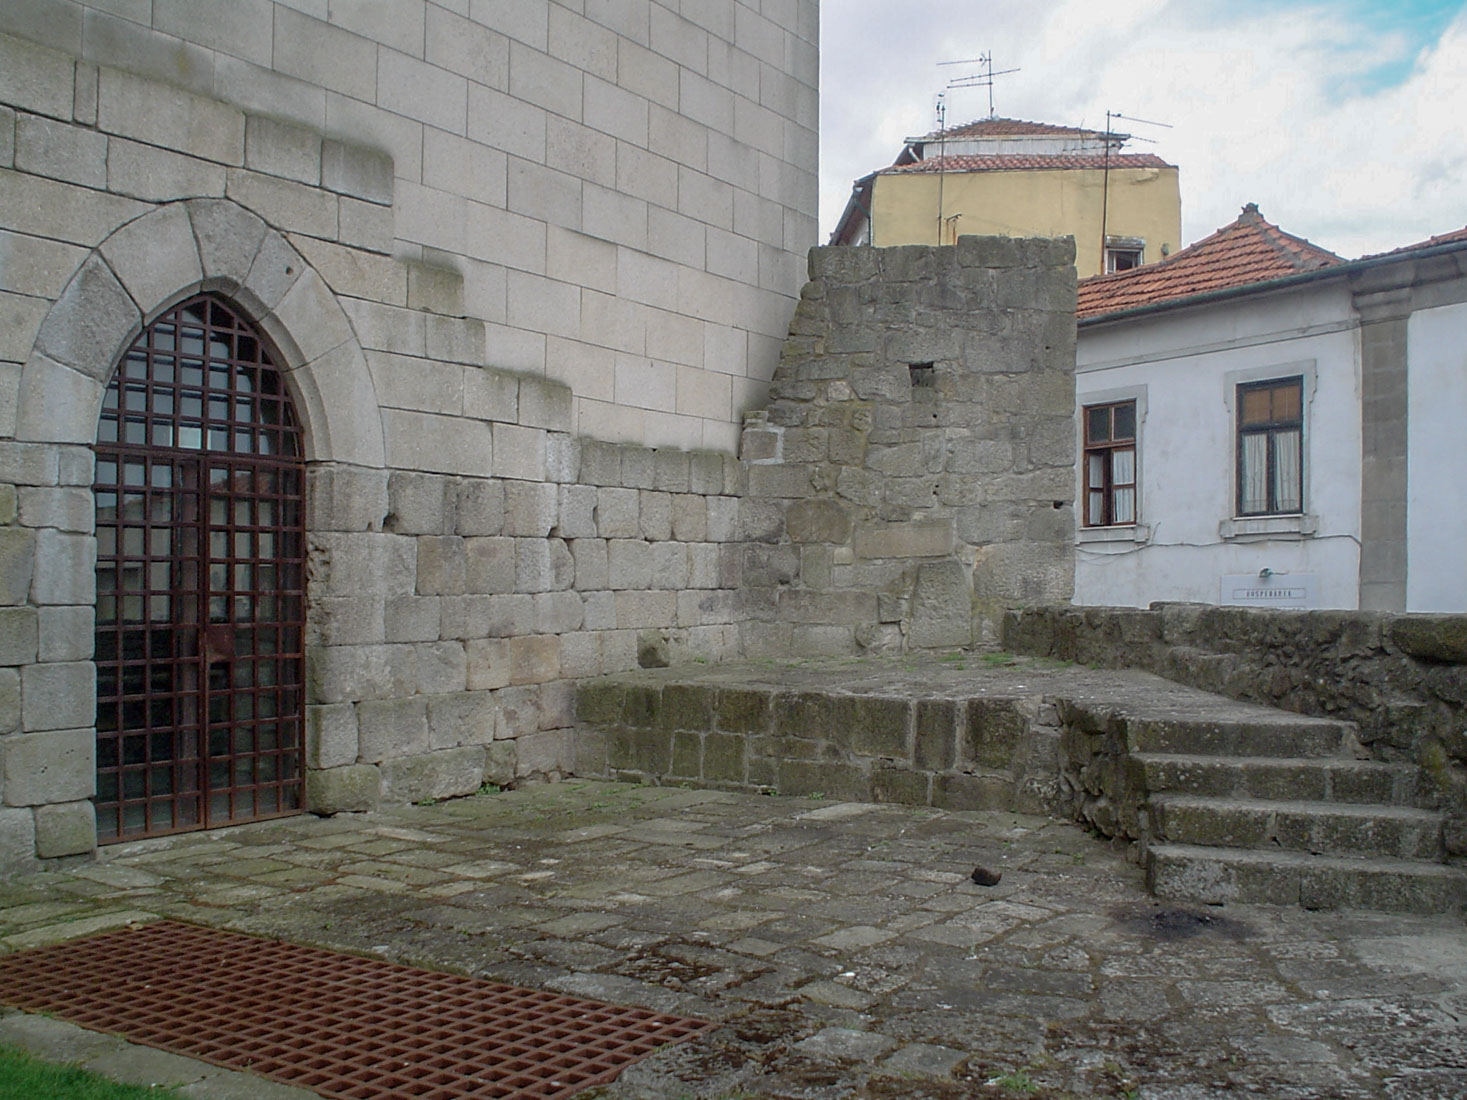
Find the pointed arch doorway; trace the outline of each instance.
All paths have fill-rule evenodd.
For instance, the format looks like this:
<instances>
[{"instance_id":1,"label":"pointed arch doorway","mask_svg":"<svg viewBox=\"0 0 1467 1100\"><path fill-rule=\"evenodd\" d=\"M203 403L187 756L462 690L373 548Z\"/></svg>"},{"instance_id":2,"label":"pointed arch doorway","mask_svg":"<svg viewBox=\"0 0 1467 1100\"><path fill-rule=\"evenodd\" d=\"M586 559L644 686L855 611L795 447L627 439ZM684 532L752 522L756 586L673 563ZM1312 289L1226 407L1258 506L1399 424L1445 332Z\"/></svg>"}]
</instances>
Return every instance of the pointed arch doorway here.
<instances>
[{"instance_id":1,"label":"pointed arch doorway","mask_svg":"<svg viewBox=\"0 0 1467 1100\"><path fill-rule=\"evenodd\" d=\"M301 812L304 693L304 453L301 429L281 372L259 331L223 300L203 294L169 309L147 327L122 357L104 395L96 436L96 513L97 819L101 843L233 824Z\"/></svg>"}]
</instances>

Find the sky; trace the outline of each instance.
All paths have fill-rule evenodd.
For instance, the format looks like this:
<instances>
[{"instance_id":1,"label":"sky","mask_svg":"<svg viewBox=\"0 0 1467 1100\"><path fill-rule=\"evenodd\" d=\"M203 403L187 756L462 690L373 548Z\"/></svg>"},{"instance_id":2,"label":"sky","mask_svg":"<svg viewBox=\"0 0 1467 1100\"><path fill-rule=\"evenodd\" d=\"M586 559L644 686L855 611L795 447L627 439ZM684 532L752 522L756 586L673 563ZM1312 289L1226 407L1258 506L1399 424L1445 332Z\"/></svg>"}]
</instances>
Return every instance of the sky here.
<instances>
[{"instance_id":1,"label":"sky","mask_svg":"<svg viewBox=\"0 0 1467 1100\"><path fill-rule=\"evenodd\" d=\"M1156 153L1180 168L1183 241L1189 243L1232 221L1245 203L1256 202L1267 220L1348 258L1384 251L1467 225L1467 0L1025 0L821 0L821 242L834 227L855 179L892 162L905 138L934 130L936 95L944 92L948 127L988 116L987 88L948 88L949 81L979 72L977 65L943 65L992 53L994 70L1019 69L994 79L994 109L1002 117L1104 129L1106 110L1162 124L1123 121L1115 125L1136 136L1128 151Z\"/></svg>"}]
</instances>

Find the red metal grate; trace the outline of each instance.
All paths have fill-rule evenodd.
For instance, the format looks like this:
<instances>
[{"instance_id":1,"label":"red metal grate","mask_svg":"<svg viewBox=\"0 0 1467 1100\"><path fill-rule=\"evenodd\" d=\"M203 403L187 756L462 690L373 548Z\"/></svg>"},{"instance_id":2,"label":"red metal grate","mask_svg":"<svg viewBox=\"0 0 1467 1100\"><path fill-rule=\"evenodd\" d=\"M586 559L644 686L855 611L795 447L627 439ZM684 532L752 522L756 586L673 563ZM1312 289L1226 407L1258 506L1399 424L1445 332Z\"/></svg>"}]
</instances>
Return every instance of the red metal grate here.
<instances>
[{"instance_id":1,"label":"red metal grate","mask_svg":"<svg viewBox=\"0 0 1467 1100\"><path fill-rule=\"evenodd\" d=\"M161 921L20 952L0 959L0 1003L54 1015L87 1028L345 1100L464 1100L557 1100L613 1079L622 1069L665 1044L693 1037L714 1026L704 1021L542 992L177 922Z\"/></svg>"}]
</instances>

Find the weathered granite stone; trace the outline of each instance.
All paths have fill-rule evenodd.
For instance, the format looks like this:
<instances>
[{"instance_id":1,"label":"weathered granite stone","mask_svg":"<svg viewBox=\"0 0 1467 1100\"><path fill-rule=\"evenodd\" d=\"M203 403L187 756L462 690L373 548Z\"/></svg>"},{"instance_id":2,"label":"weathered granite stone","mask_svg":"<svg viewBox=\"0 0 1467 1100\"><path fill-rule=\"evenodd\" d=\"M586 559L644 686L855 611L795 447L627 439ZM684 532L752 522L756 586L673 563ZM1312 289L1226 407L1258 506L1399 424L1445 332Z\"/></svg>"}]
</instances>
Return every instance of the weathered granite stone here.
<instances>
[{"instance_id":1,"label":"weathered granite stone","mask_svg":"<svg viewBox=\"0 0 1467 1100\"><path fill-rule=\"evenodd\" d=\"M340 812L363 812L377 809L381 796L379 769L376 765L360 764L335 768L311 770L306 773L306 809L318 814L332 814Z\"/></svg>"}]
</instances>

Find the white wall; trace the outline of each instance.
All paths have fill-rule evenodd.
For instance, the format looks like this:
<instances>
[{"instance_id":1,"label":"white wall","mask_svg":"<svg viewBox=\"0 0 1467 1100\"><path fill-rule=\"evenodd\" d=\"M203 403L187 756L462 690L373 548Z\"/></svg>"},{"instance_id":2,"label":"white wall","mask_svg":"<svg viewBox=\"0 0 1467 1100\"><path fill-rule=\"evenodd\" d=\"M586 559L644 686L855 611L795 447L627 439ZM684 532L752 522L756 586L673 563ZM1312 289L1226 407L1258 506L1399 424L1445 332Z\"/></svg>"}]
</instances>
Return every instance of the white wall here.
<instances>
[{"instance_id":1,"label":"white wall","mask_svg":"<svg viewBox=\"0 0 1467 1100\"><path fill-rule=\"evenodd\" d=\"M1467 612L1467 493L1464 489L1464 443L1467 437L1467 317L1467 303L1414 312L1408 321L1408 380L1407 611Z\"/></svg>"},{"instance_id":2,"label":"white wall","mask_svg":"<svg viewBox=\"0 0 1467 1100\"><path fill-rule=\"evenodd\" d=\"M1142 606L1161 599L1219 603L1222 576L1271 570L1275 575L1317 576L1313 607L1358 607L1360 497L1359 342L1346 287L1333 283L1162 313L1152 317L1080 328L1077 357L1077 405L1144 395L1144 418L1139 427L1140 525L1133 531L1104 529L1120 541L1096 541L1100 536L1079 528L1075 603ZM1239 381L1305 375L1305 519L1253 522L1272 533L1225 536L1222 529L1234 516L1235 414L1231 398Z\"/></svg>"}]
</instances>

